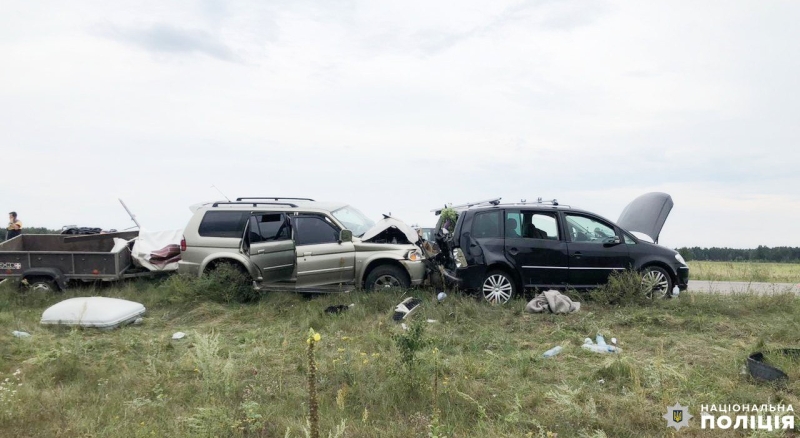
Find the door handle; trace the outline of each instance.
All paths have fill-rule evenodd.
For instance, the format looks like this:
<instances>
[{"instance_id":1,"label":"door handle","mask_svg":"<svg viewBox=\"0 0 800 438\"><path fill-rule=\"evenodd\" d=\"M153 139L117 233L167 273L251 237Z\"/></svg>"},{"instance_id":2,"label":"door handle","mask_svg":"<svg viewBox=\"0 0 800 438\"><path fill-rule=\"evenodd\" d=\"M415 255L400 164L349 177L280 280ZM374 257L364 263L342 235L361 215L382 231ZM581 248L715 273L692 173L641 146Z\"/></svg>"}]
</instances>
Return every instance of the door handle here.
<instances>
[{"instance_id":1,"label":"door handle","mask_svg":"<svg viewBox=\"0 0 800 438\"><path fill-rule=\"evenodd\" d=\"M509 249L509 254L514 255L518 254L518 249L514 247L513 247Z\"/></svg>"},{"instance_id":2,"label":"door handle","mask_svg":"<svg viewBox=\"0 0 800 438\"><path fill-rule=\"evenodd\" d=\"M580 251L578 251L573 254L575 258L581 258L582 254Z\"/></svg>"},{"instance_id":3,"label":"door handle","mask_svg":"<svg viewBox=\"0 0 800 438\"><path fill-rule=\"evenodd\" d=\"M304 257L311 256L312 254L312 252L304 252L303 255Z\"/></svg>"},{"instance_id":4,"label":"door handle","mask_svg":"<svg viewBox=\"0 0 800 438\"><path fill-rule=\"evenodd\" d=\"M265 250L263 249L259 249L258 251L257 249L257 254L264 254L265 252Z\"/></svg>"}]
</instances>

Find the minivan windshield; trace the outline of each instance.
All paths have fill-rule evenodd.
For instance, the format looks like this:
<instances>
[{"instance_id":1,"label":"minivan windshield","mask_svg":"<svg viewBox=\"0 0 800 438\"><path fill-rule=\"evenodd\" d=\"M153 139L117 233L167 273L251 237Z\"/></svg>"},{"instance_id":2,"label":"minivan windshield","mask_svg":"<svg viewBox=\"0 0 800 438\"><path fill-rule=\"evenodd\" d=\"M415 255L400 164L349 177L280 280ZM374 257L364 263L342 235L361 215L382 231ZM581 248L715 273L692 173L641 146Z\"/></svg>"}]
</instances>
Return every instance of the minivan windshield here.
<instances>
[{"instance_id":1,"label":"minivan windshield","mask_svg":"<svg viewBox=\"0 0 800 438\"><path fill-rule=\"evenodd\" d=\"M375 222L366 217L362 212L351 206L347 205L332 212L333 216L344 225L347 229L352 231L354 235L360 237L375 225Z\"/></svg>"}]
</instances>

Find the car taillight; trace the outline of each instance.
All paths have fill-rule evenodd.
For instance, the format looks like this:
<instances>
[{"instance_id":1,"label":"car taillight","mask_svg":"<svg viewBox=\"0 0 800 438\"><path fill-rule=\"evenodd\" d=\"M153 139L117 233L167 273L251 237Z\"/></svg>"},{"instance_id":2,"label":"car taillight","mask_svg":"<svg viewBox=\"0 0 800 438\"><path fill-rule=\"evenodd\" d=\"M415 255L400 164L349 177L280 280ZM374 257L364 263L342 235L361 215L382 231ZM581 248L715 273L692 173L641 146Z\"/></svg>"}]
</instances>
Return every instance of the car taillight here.
<instances>
[{"instance_id":1,"label":"car taillight","mask_svg":"<svg viewBox=\"0 0 800 438\"><path fill-rule=\"evenodd\" d=\"M182 237L182 239L180 243L180 247L181 251L186 251L187 247L185 237Z\"/></svg>"}]
</instances>

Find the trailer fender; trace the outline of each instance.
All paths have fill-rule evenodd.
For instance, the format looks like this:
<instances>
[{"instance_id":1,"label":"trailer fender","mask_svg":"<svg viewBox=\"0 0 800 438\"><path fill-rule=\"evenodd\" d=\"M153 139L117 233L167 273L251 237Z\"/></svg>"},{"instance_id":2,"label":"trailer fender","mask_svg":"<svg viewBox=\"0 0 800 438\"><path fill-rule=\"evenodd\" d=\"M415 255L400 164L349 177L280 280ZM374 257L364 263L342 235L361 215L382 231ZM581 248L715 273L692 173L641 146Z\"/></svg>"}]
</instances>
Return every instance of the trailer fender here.
<instances>
[{"instance_id":1,"label":"trailer fender","mask_svg":"<svg viewBox=\"0 0 800 438\"><path fill-rule=\"evenodd\" d=\"M62 271L56 268L50 268L40 267L38 268L30 268L23 271L22 276L23 280L35 277L48 277L53 280L60 290L67 290L67 281Z\"/></svg>"}]
</instances>

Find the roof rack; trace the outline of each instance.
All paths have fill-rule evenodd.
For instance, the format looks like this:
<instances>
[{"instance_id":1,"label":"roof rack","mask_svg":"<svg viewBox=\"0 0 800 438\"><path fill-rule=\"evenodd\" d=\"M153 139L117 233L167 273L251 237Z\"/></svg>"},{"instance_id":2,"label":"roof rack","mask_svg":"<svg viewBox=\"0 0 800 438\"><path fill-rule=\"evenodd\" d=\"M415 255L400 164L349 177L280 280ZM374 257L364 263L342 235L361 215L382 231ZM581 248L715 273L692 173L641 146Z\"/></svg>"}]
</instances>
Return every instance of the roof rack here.
<instances>
[{"instance_id":1,"label":"roof rack","mask_svg":"<svg viewBox=\"0 0 800 438\"><path fill-rule=\"evenodd\" d=\"M295 200L310 201L314 202L315 200L310 198L292 197L240 197L236 199L236 201L253 200L273 200L277 201L282 200Z\"/></svg>"},{"instance_id":2,"label":"roof rack","mask_svg":"<svg viewBox=\"0 0 800 438\"><path fill-rule=\"evenodd\" d=\"M565 207L569 208L569 205L560 204L556 199L548 200L544 200L540 197L535 201L529 202L525 199L520 200L520 202L511 204L509 205L529 205L533 204L540 205L549 205L556 206Z\"/></svg>"},{"instance_id":3,"label":"roof rack","mask_svg":"<svg viewBox=\"0 0 800 438\"><path fill-rule=\"evenodd\" d=\"M278 205L292 207L299 207L295 204L290 203L274 202L214 202L212 207L217 207L220 205L251 205L256 208L258 205Z\"/></svg>"},{"instance_id":4,"label":"roof rack","mask_svg":"<svg viewBox=\"0 0 800 438\"><path fill-rule=\"evenodd\" d=\"M447 205L443 208L431 210L435 215L439 216L444 208L461 209L465 209L470 208L476 206L487 205L491 205L495 206L499 205L502 198L494 198L492 199L457 205Z\"/></svg>"}]
</instances>

